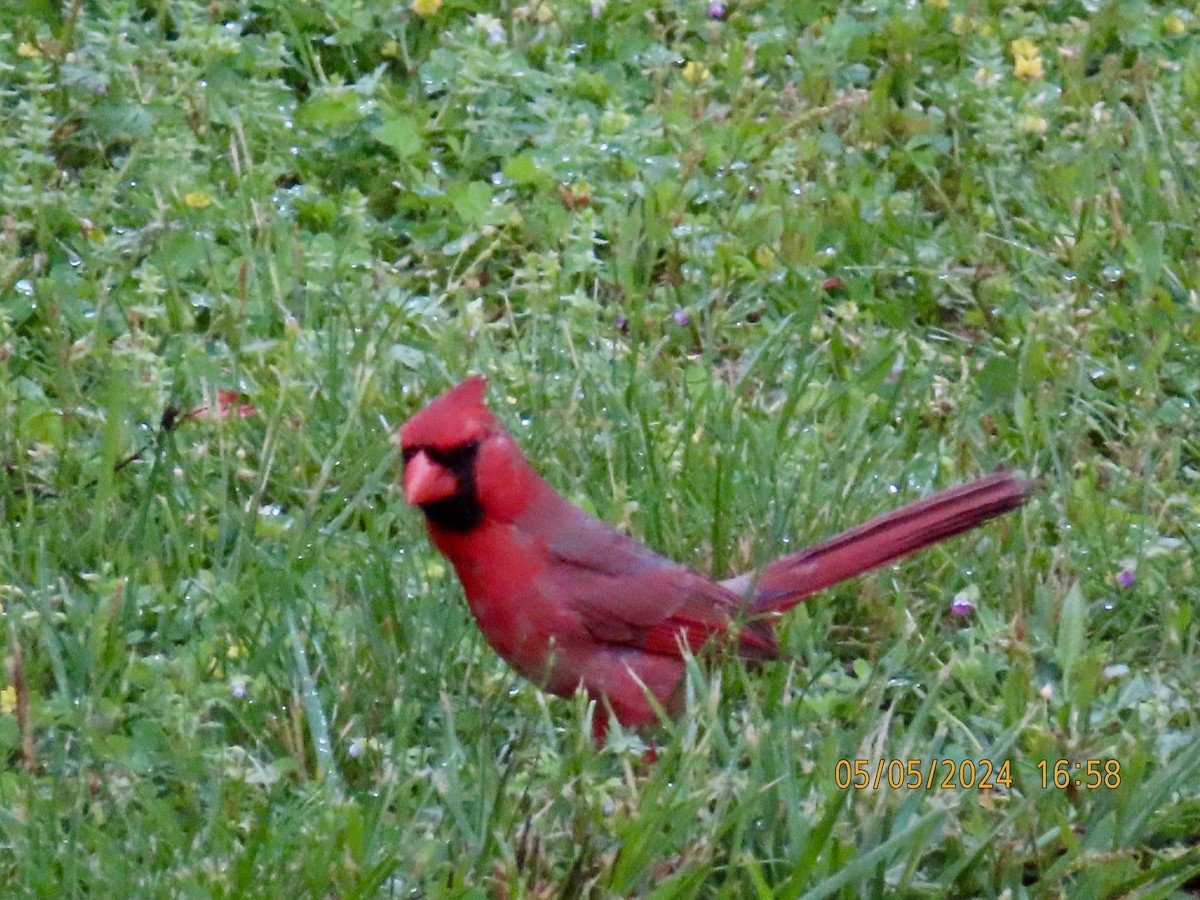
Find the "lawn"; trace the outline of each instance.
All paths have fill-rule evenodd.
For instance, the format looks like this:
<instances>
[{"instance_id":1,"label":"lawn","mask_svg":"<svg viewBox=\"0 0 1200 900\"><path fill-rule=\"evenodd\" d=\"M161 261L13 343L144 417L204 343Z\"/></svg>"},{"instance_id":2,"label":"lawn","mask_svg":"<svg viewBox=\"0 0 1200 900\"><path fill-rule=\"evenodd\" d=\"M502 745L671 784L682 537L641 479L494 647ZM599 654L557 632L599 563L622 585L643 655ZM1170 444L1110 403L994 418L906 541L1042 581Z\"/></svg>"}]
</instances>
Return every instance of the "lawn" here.
<instances>
[{"instance_id":1,"label":"lawn","mask_svg":"<svg viewBox=\"0 0 1200 900\"><path fill-rule=\"evenodd\" d=\"M1200 8L1136 0L757 2L296 2L31 0L0 9L0 745L0 895L18 897L876 897L1168 897L1200 892ZM520 680L481 640L456 580L399 492L395 428L427 401L470 372L488 375L490 402L536 465L565 496L662 552L714 576L742 571L941 488L1004 465L1036 482L1029 505L966 536L820 594L790 615L779 633L788 659L756 669L709 652L694 661L686 715L651 734L618 733L594 749L585 699L553 699Z\"/></svg>"}]
</instances>

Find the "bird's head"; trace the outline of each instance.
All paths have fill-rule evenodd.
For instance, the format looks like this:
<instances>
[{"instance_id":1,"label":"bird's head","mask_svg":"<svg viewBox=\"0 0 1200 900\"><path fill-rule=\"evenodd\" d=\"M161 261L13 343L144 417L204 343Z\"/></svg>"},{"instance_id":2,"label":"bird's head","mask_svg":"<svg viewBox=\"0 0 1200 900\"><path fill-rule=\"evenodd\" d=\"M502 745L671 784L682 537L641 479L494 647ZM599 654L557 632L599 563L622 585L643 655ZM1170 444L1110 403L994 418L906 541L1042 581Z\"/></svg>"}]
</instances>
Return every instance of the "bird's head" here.
<instances>
[{"instance_id":1,"label":"bird's head","mask_svg":"<svg viewBox=\"0 0 1200 900\"><path fill-rule=\"evenodd\" d=\"M471 531L486 517L508 520L521 500L523 483L531 473L515 443L485 404L486 379L474 375L435 399L402 426L399 435L404 462L403 488L406 502L421 508L431 523L445 531L464 533Z\"/></svg>"}]
</instances>

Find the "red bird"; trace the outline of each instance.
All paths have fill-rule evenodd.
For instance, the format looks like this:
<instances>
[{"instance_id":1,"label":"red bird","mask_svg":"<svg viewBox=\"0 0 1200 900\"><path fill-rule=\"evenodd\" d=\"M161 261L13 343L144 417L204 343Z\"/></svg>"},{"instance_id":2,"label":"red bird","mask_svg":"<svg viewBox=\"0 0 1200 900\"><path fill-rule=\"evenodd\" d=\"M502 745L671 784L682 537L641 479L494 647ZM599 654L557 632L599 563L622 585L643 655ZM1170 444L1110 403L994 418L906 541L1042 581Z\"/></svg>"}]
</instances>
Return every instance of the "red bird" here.
<instances>
[{"instance_id":1,"label":"red bird","mask_svg":"<svg viewBox=\"0 0 1200 900\"><path fill-rule=\"evenodd\" d=\"M729 639L743 659L766 660L780 655L773 626L782 613L824 588L967 530L1024 503L1030 485L1002 471L904 506L812 547L774 560L760 572L714 582L660 555L568 502L533 470L510 435L485 405L486 380L472 376L431 403L400 428L405 499L423 510L431 541L456 569L473 615L490 646L524 677L556 695L570 696L581 686L596 703L592 729L598 742L603 741L610 712L623 726L642 727L659 722L657 706L671 716L681 711L685 667L683 647L695 653L713 637Z\"/></svg>"}]
</instances>

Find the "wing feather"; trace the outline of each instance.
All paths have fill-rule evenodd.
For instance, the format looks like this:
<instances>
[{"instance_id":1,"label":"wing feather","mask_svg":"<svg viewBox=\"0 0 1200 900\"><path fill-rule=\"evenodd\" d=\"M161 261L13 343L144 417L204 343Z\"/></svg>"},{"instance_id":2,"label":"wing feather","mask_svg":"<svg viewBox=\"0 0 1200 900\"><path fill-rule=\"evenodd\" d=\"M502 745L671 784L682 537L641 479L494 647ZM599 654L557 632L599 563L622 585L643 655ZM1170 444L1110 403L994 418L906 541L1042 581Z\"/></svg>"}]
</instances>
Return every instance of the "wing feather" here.
<instances>
[{"instance_id":1,"label":"wing feather","mask_svg":"<svg viewBox=\"0 0 1200 900\"><path fill-rule=\"evenodd\" d=\"M735 634L739 655L754 659L770 659L780 655L770 620L746 618L744 597L664 557L565 500L546 485L514 524L544 539L551 560L545 571L553 595L566 600L589 633L599 641L679 658L684 647L695 653L715 635Z\"/></svg>"},{"instance_id":2,"label":"wing feather","mask_svg":"<svg viewBox=\"0 0 1200 900\"><path fill-rule=\"evenodd\" d=\"M554 562L548 567L556 596L567 598L589 632L598 640L671 656L680 656L684 647L696 653L714 636L735 632L740 655L763 660L779 656L773 629L766 621L751 621L744 616L744 598L612 530L600 543L593 539L587 542L552 540L548 549Z\"/></svg>"}]
</instances>

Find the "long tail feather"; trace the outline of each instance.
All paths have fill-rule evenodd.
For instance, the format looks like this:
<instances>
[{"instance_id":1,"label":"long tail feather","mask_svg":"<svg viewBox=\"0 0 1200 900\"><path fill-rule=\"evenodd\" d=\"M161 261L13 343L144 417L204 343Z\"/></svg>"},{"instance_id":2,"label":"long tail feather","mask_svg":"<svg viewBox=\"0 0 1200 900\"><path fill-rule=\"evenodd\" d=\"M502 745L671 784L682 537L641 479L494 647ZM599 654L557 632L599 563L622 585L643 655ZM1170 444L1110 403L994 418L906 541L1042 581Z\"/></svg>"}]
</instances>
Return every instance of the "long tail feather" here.
<instances>
[{"instance_id":1,"label":"long tail feather","mask_svg":"<svg viewBox=\"0 0 1200 900\"><path fill-rule=\"evenodd\" d=\"M769 613L785 611L817 592L851 577L883 565L932 544L973 528L990 519L1021 506L1029 496L1030 484L1003 470L960 486L948 489L876 518L814 546L774 561L765 567L756 585L751 607L753 613Z\"/></svg>"}]
</instances>

